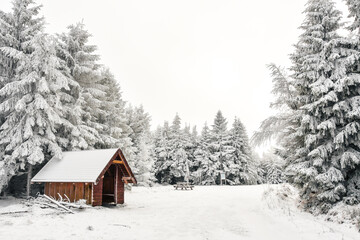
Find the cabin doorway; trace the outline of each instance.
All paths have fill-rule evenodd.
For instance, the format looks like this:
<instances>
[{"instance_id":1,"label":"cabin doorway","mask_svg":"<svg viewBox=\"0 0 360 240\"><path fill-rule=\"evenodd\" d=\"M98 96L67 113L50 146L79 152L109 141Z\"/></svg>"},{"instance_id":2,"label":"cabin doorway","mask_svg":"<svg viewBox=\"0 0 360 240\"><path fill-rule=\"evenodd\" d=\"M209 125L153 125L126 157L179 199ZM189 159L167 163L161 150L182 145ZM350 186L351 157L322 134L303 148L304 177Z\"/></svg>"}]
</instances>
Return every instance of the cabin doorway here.
<instances>
[{"instance_id":1,"label":"cabin doorway","mask_svg":"<svg viewBox=\"0 0 360 240\"><path fill-rule=\"evenodd\" d=\"M106 204L111 203L115 203L115 178L116 176L115 165L111 165L105 173L104 176L103 181L103 185L102 202Z\"/></svg>"}]
</instances>

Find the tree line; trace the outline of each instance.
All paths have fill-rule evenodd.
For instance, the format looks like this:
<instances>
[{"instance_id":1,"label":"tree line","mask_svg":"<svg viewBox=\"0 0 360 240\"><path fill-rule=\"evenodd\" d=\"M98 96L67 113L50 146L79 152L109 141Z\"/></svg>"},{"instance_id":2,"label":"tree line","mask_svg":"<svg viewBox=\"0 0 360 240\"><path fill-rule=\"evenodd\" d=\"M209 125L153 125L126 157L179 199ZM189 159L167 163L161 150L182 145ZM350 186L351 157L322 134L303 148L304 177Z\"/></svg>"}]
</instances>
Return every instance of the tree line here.
<instances>
[{"instance_id":1,"label":"tree line","mask_svg":"<svg viewBox=\"0 0 360 240\"><path fill-rule=\"evenodd\" d=\"M227 129L227 120L219 110L215 117L214 122L210 129L207 124L205 124L199 137L195 126L191 131L189 125L182 129L180 116L176 115L171 125L166 121L163 126L157 128L154 134L154 152L155 159L154 174L158 182L174 184L178 181L191 181L196 184L203 185L220 184L220 173L224 173L226 179L224 183L232 185L245 184L255 184L262 181L258 173L258 167L253 159L253 154L249 144L248 138L245 127L237 117L233 123L231 129Z\"/></svg>"}]
</instances>

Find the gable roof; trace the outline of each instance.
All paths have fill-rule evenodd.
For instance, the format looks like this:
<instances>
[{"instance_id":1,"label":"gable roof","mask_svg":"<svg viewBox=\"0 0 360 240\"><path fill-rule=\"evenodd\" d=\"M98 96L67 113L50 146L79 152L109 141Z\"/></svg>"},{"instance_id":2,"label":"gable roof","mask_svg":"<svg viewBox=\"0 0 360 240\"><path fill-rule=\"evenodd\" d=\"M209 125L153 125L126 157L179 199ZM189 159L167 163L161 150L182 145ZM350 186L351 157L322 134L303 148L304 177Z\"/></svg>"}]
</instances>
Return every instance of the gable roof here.
<instances>
[{"instance_id":1,"label":"gable roof","mask_svg":"<svg viewBox=\"0 0 360 240\"><path fill-rule=\"evenodd\" d=\"M136 183L136 179L131 171L121 150L119 149L104 149L102 150L89 150L81 151L63 152L63 156L62 159L54 157L32 178L31 182L91 182L96 183L105 171L112 163L113 160L118 156L122 163L120 168L124 176L128 178L128 182Z\"/></svg>"}]
</instances>

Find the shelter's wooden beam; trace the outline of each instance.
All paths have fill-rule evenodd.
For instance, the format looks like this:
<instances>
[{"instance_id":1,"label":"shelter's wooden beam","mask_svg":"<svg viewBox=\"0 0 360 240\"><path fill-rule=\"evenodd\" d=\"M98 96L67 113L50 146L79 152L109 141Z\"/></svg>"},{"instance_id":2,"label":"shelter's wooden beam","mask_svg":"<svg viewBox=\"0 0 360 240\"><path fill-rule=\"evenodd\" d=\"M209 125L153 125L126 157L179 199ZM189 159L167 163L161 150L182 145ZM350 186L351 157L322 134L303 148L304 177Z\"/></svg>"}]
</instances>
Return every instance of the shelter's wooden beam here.
<instances>
[{"instance_id":1,"label":"shelter's wooden beam","mask_svg":"<svg viewBox=\"0 0 360 240\"><path fill-rule=\"evenodd\" d=\"M119 160L113 160L113 163L116 164L124 164L124 162Z\"/></svg>"},{"instance_id":2,"label":"shelter's wooden beam","mask_svg":"<svg viewBox=\"0 0 360 240\"><path fill-rule=\"evenodd\" d=\"M124 165L125 169L129 176L131 176L131 170L129 170L129 166L123 161L121 162L123 162L123 167ZM119 153L119 155L120 159L123 160L123 156Z\"/></svg>"}]
</instances>

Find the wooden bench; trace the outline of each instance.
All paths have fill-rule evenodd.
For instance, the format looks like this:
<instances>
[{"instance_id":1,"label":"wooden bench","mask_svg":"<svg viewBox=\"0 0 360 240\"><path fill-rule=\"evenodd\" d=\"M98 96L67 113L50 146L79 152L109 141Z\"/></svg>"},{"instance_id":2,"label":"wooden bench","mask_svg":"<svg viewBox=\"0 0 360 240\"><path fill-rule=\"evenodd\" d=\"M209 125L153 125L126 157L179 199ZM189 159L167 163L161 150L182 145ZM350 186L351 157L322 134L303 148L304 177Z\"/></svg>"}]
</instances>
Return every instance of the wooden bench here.
<instances>
[{"instance_id":1,"label":"wooden bench","mask_svg":"<svg viewBox=\"0 0 360 240\"><path fill-rule=\"evenodd\" d=\"M187 189L193 190L194 186L194 185L184 182L178 182L178 183L174 185L175 190L181 189L182 190L189 190Z\"/></svg>"}]
</instances>

